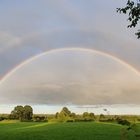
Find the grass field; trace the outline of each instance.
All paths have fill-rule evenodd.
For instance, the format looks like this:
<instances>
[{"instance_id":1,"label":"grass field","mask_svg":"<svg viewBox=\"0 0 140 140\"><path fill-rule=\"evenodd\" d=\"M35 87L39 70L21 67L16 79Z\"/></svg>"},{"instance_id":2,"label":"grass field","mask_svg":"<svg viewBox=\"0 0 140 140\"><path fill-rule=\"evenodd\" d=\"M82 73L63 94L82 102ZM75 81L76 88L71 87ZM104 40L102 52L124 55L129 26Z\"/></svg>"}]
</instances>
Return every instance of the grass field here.
<instances>
[{"instance_id":1,"label":"grass field","mask_svg":"<svg viewBox=\"0 0 140 140\"><path fill-rule=\"evenodd\" d=\"M123 135L124 135L125 126L123 126L116 124L103 123L93 122L89 122L69 123L44 123L28 122L8 121L4 121L0 123L0 140L121 140L125 139ZM130 132L127 137L128 137L128 140L136 140L136 139L133 132L130 131Z\"/></svg>"}]
</instances>

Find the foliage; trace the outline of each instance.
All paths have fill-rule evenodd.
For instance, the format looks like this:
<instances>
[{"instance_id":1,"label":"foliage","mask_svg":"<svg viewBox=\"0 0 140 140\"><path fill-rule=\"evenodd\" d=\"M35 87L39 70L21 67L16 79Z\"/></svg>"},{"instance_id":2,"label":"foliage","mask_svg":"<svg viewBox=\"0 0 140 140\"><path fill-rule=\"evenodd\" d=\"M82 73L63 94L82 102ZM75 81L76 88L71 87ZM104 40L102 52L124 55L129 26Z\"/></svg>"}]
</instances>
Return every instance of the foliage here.
<instances>
[{"instance_id":1,"label":"foliage","mask_svg":"<svg viewBox=\"0 0 140 140\"><path fill-rule=\"evenodd\" d=\"M47 116L43 115L33 115L32 118L34 122L48 122L48 120Z\"/></svg>"},{"instance_id":2,"label":"foliage","mask_svg":"<svg viewBox=\"0 0 140 140\"><path fill-rule=\"evenodd\" d=\"M100 114L99 119L100 122L115 122L115 116L108 115Z\"/></svg>"},{"instance_id":3,"label":"foliage","mask_svg":"<svg viewBox=\"0 0 140 140\"><path fill-rule=\"evenodd\" d=\"M90 121L94 121L95 120L95 116L94 113L92 113L84 112L83 115L78 115L70 111L67 107L63 107L61 111L56 113L55 115L55 119L60 122L77 122Z\"/></svg>"},{"instance_id":4,"label":"foliage","mask_svg":"<svg viewBox=\"0 0 140 140\"><path fill-rule=\"evenodd\" d=\"M63 107L59 115L63 114L65 116L70 116L71 115L71 111L66 107Z\"/></svg>"},{"instance_id":5,"label":"foliage","mask_svg":"<svg viewBox=\"0 0 140 140\"><path fill-rule=\"evenodd\" d=\"M116 119L116 120L118 124L130 126L131 123L127 120L119 118Z\"/></svg>"},{"instance_id":6,"label":"foliage","mask_svg":"<svg viewBox=\"0 0 140 140\"><path fill-rule=\"evenodd\" d=\"M100 114L99 119L99 121L101 121L105 120L105 115L104 114Z\"/></svg>"},{"instance_id":7,"label":"foliage","mask_svg":"<svg viewBox=\"0 0 140 140\"><path fill-rule=\"evenodd\" d=\"M94 113L92 113L84 112L83 115L83 119L86 121L94 121L95 120L95 116Z\"/></svg>"},{"instance_id":8,"label":"foliage","mask_svg":"<svg viewBox=\"0 0 140 140\"><path fill-rule=\"evenodd\" d=\"M0 121L4 120L5 118L4 117L0 117Z\"/></svg>"},{"instance_id":9,"label":"foliage","mask_svg":"<svg viewBox=\"0 0 140 140\"><path fill-rule=\"evenodd\" d=\"M55 118L58 119L59 117L59 112L58 112L55 114Z\"/></svg>"},{"instance_id":10,"label":"foliage","mask_svg":"<svg viewBox=\"0 0 140 140\"><path fill-rule=\"evenodd\" d=\"M32 119L33 111L32 107L28 105L26 105L25 107L24 105L24 110L23 114L24 120L31 120Z\"/></svg>"},{"instance_id":11,"label":"foliage","mask_svg":"<svg viewBox=\"0 0 140 140\"><path fill-rule=\"evenodd\" d=\"M76 113L71 113L70 116L71 118L75 119L76 117Z\"/></svg>"},{"instance_id":12,"label":"foliage","mask_svg":"<svg viewBox=\"0 0 140 140\"><path fill-rule=\"evenodd\" d=\"M135 1L133 0L128 0L126 4L126 7L122 8L117 8L117 12L125 14L129 13L128 14L128 20L130 23L128 26L128 28L136 27L136 24L137 26L139 19L140 21L140 1L139 0ZM138 30L138 32L136 34L139 39L140 37L140 30Z\"/></svg>"},{"instance_id":13,"label":"foliage","mask_svg":"<svg viewBox=\"0 0 140 140\"><path fill-rule=\"evenodd\" d=\"M0 121L7 120L8 120L10 115L8 114L0 114Z\"/></svg>"},{"instance_id":14,"label":"foliage","mask_svg":"<svg viewBox=\"0 0 140 140\"><path fill-rule=\"evenodd\" d=\"M11 111L10 118L15 119L19 119L21 121L30 121L32 119L33 111L32 107L28 105L24 106L25 107L21 106L16 106L12 112Z\"/></svg>"},{"instance_id":15,"label":"foliage","mask_svg":"<svg viewBox=\"0 0 140 140\"><path fill-rule=\"evenodd\" d=\"M22 106L16 106L12 112L11 111L11 116L16 119L22 120L23 119L24 107Z\"/></svg>"},{"instance_id":16,"label":"foliage","mask_svg":"<svg viewBox=\"0 0 140 140\"><path fill-rule=\"evenodd\" d=\"M60 112L60 113L57 112L55 116L56 119L61 122L65 122L71 119L71 114L72 114L70 110L66 107L63 107L61 111Z\"/></svg>"}]
</instances>

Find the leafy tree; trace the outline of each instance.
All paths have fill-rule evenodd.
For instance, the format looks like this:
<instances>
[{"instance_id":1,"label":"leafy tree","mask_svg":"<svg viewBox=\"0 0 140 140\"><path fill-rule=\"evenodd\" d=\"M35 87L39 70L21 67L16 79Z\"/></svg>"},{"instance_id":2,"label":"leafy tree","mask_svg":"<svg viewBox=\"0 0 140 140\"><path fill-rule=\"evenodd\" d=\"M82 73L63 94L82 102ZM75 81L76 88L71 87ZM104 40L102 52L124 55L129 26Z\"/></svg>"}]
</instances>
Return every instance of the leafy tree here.
<instances>
[{"instance_id":1,"label":"leafy tree","mask_svg":"<svg viewBox=\"0 0 140 140\"><path fill-rule=\"evenodd\" d=\"M58 119L59 117L59 112L58 112L55 114L55 118Z\"/></svg>"},{"instance_id":2,"label":"leafy tree","mask_svg":"<svg viewBox=\"0 0 140 140\"><path fill-rule=\"evenodd\" d=\"M95 119L95 117L94 113L89 113L89 117L92 119Z\"/></svg>"},{"instance_id":3,"label":"leafy tree","mask_svg":"<svg viewBox=\"0 0 140 140\"><path fill-rule=\"evenodd\" d=\"M91 121L95 120L95 116L94 113L92 113L84 112L83 115L83 119L86 121Z\"/></svg>"},{"instance_id":4,"label":"leafy tree","mask_svg":"<svg viewBox=\"0 0 140 140\"><path fill-rule=\"evenodd\" d=\"M15 119L19 119L20 121L27 120L31 120L32 119L33 111L32 107L28 105L24 106L25 107L21 106L16 106L12 112L11 113L11 118Z\"/></svg>"},{"instance_id":5,"label":"leafy tree","mask_svg":"<svg viewBox=\"0 0 140 140\"><path fill-rule=\"evenodd\" d=\"M136 27L140 19L140 0L127 0L126 6L123 8L117 8L117 12L125 14L128 14L128 20L130 23L128 26L128 28ZM139 29L137 33L135 33L137 36L137 38L140 38L140 31Z\"/></svg>"},{"instance_id":6,"label":"leafy tree","mask_svg":"<svg viewBox=\"0 0 140 140\"><path fill-rule=\"evenodd\" d=\"M71 112L67 107L63 107L61 111L60 112L60 113L57 112L55 116L56 120L57 118L58 120L63 122L68 120L71 119Z\"/></svg>"},{"instance_id":7,"label":"leafy tree","mask_svg":"<svg viewBox=\"0 0 140 140\"><path fill-rule=\"evenodd\" d=\"M74 119L75 117L76 119L76 114L75 113L71 113L70 117Z\"/></svg>"},{"instance_id":8,"label":"leafy tree","mask_svg":"<svg viewBox=\"0 0 140 140\"><path fill-rule=\"evenodd\" d=\"M63 107L63 108L60 113L60 114L63 113L65 117L66 116L70 116L71 115L71 111L66 107Z\"/></svg>"},{"instance_id":9,"label":"leafy tree","mask_svg":"<svg viewBox=\"0 0 140 140\"><path fill-rule=\"evenodd\" d=\"M104 114L100 114L99 119L99 121L104 121L105 119L105 115Z\"/></svg>"},{"instance_id":10,"label":"leafy tree","mask_svg":"<svg viewBox=\"0 0 140 140\"><path fill-rule=\"evenodd\" d=\"M24 108L23 106L16 106L12 112L11 113L12 116L16 118L14 119L19 119L21 122L23 120Z\"/></svg>"},{"instance_id":11,"label":"leafy tree","mask_svg":"<svg viewBox=\"0 0 140 140\"><path fill-rule=\"evenodd\" d=\"M33 115L33 110L31 106L27 105L25 106L24 107L24 112L23 113L24 117L23 115L24 119L25 120L31 120Z\"/></svg>"},{"instance_id":12,"label":"leafy tree","mask_svg":"<svg viewBox=\"0 0 140 140\"><path fill-rule=\"evenodd\" d=\"M83 114L83 118L86 118L84 119L89 118L89 113L88 112L84 112Z\"/></svg>"}]
</instances>

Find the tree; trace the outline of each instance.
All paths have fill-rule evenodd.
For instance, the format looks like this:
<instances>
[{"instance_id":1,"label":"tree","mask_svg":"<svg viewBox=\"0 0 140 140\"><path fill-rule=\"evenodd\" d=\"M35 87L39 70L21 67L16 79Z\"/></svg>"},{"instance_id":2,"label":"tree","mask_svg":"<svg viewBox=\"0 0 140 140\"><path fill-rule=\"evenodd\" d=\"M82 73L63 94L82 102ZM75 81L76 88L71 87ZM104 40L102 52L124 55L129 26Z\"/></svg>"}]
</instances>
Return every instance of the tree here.
<instances>
[{"instance_id":1,"label":"tree","mask_svg":"<svg viewBox=\"0 0 140 140\"><path fill-rule=\"evenodd\" d=\"M89 113L88 112L84 112L83 114L83 118L86 119L90 118L89 117Z\"/></svg>"},{"instance_id":2,"label":"tree","mask_svg":"<svg viewBox=\"0 0 140 140\"><path fill-rule=\"evenodd\" d=\"M28 105L24 106L25 107L21 106L16 106L12 112L11 113L11 118L15 119L19 119L21 121L25 120L23 121L27 120L28 120L28 121L32 119L33 111L32 107Z\"/></svg>"},{"instance_id":3,"label":"tree","mask_svg":"<svg viewBox=\"0 0 140 140\"><path fill-rule=\"evenodd\" d=\"M127 0L126 7L122 8L117 8L117 12L125 14L128 14L128 20L130 23L128 26L128 28L136 27L140 19L140 0ZM139 29L137 33L134 34L136 34L138 39L140 38L140 31Z\"/></svg>"},{"instance_id":4,"label":"tree","mask_svg":"<svg viewBox=\"0 0 140 140\"><path fill-rule=\"evenodd\" d=\"M99 119L99 121L104 121L105 119L105 115L104 114L100 114Z\"/></svg>"},{"instance_id":5,"label":"tree","mask_svg":"<svg viewBox=\"0 0 140 140\"><path fill-rule=\"evenodd\" d=\"M58 120L63 122L68 120L71 119L71 112L67 107L63 107L61 111L60 112L60 113L57 112L55 116L56 120L57 118Z\"/></svg>"},{"instance_id":6,"label":"tree","mask_svg":"<svg viewBox=\"0 0 140 140\"><path fill-rule=\"evenodd\" d=\"M71 115L71 111L66 107L63 107L60 113L62 113L66 116L70 116Z\"/></svg>"},{"instance_id":7,"label":"tree","mask_svg":"<svg viewBox=\"0 0 140 140\"><path fill-rule=\"evenodd\" d=\"M94 113L89 113L90 118L94 120L95 118L95 117Z\"/></svg>"},{"instance_id":8,"label":"tree","mask_svg":"<svg viewBox=\"0 0 140 140\"><path fill-rule=\"evenodd\" d=\"M25 106L24 107L24 111L23 116L24 114L23 118L24 116L24 120L31 120L33 115L33 110L31 106L27 105Z\"/></svg>"},{"instance_id":9,"label":"tree","mask_svg":"<svg viewBox=\"0 0 140 140\"><path fill-rule=\"evenodd\" d=\"M59 112L58 112L55 114L55 118L58 119L59 117Z\"/></svg>"},{"instance_id":10,"label":"tree","mask_svg":"<svg viewBox=\"0 0 140 140\"><path fill-rule=\"evenodd\" d=\"M84 112L83 115L83 119L86 121L91 121L95 120L95 116L94 113L92 113Z\"/></svg>"},{"instance_id":11,"label":"tree","mask_svg":"<svg viewBox=\"0 0 140 140\"><path fill-rule=\"evenodd\" d=\"M74 119L76 118L76 114L75 113L71 113L70 117Z\"/></svg>"},{"instance_id":12,"label":"tree","mask_svg":"<svg viewBox=\"0 0 140 140\"><path fill-rule=\"evenodd\" d=\"M23 120L24 108L23 106L16 106L12 112L11 111L11 116L12 114L13 118L18 119L21 121Z\"/></svg>"}]
</instances>

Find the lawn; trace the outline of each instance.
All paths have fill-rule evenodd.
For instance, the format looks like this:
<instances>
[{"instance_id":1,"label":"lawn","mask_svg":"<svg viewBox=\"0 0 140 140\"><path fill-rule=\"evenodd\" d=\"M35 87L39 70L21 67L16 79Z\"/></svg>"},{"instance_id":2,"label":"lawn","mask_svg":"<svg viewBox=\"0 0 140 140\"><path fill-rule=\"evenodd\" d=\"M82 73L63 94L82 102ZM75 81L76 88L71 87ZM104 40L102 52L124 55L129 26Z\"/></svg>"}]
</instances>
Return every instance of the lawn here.
<instances>
[{"instance_id":1,"label":"lawn","mask_svg":"<svg viewBox=\"0 0 140 140\"><path fill-rule=\"evenodd\" d=\"M67 123L46 123L26 122L10 121L6 121L4 122L0 122L0 140L119 140L124 139L125 126L123 126L116 124L107 123L89 122ZM136 138L134 136L134 132L131 132L130 130L130 132L127 137L128 137L128 140L136 140Z\"/></svg>"}]
</instances>

